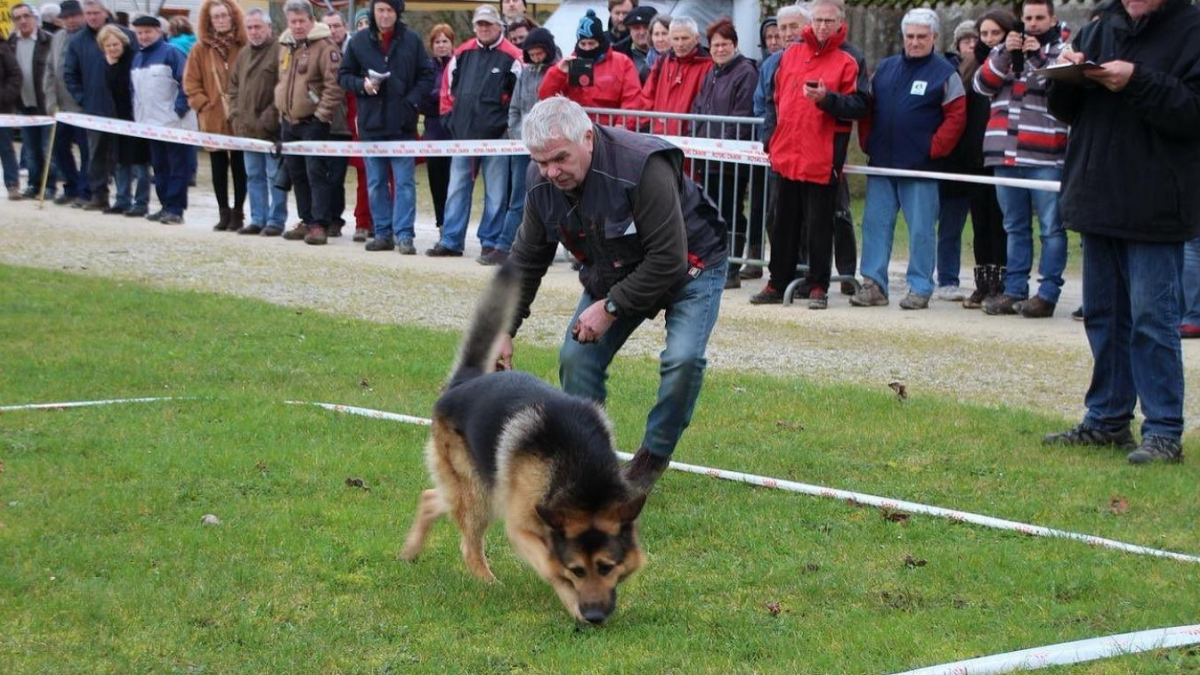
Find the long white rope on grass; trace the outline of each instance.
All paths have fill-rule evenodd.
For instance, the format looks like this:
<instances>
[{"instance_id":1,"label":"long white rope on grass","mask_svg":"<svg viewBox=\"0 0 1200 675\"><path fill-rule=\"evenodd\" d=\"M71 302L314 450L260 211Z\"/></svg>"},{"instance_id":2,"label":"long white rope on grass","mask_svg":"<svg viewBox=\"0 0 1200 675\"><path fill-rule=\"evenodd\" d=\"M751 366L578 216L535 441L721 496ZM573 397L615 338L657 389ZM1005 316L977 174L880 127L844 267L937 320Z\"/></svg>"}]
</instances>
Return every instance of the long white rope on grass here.
<instances>
[{"instance_id":1,"label":"long white rope on grass","mask_svg":"<svg viewBox=\"0 0 1200 675\"><path fill-rule=\"evenodd\" d=\"M895 675L979 675L1038 669L1060 665L1068 665L1138 653L1152 650L1200 644L1200 624L1141 631L1069 642L960 661L907 671Z\"/></svg>"},{"instance_id":2,"label":"long white rope on grass","mask_svg":"<svg viewBox=\"0 0 1200 675\"><path fill-rule=\"evenodd\" d=\"M1200 564L1200 557L1121 542L1096 536L1070 532L957 510L826 487L672 461L669 466L675 470L768 488L839 500L850 503L877 507L886 510L939 517L1001 530L1015 531L1026 535L1067 539L1109 549ZM289 401L285 404L317 406L331 411L409 424L428 426L432 424L431 419L354 406L317 402ZM123 403L134 403L172 400L177 397L157 397L24 405L0 407L0 411L32 409L59 409ZM628 460L632 458L631 454L618 452L620 459Z\"/></svg>"}]
</instances>

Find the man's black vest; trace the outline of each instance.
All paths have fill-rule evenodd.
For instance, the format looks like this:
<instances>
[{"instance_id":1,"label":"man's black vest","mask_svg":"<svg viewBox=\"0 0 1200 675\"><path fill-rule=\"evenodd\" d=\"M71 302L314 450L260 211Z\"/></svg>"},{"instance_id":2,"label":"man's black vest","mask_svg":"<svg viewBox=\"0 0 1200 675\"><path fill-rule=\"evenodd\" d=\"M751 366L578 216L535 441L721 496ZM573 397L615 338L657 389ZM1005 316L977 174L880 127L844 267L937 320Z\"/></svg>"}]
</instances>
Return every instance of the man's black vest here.
<instances>
[{"instance_id":1,"label":"man's black vest","mask_svg":"<svg viewBox=\"0 0 1200 675\"><path fill-rule=\"evenodd\" d=\"M706 268L722 263L727 257L727 228L714 204L682 170L684 155L680 149L657 137L595 125L592 161L578 203L573 203L566 194L542 176L536 164L529 165L527 207L535 208L544 225L547 241L561 242L582 265L579 274L584 287L593 298L606 298L610 289L633 271L644 258L644 250L633 221L634 200L646 163L652 155L659 154L669 160L678 179L681 209L686 231L688 257L687 272L664 286L667 291L655 307L655 312L666 307L680 290Z\"/></svg>"}]
</instances>

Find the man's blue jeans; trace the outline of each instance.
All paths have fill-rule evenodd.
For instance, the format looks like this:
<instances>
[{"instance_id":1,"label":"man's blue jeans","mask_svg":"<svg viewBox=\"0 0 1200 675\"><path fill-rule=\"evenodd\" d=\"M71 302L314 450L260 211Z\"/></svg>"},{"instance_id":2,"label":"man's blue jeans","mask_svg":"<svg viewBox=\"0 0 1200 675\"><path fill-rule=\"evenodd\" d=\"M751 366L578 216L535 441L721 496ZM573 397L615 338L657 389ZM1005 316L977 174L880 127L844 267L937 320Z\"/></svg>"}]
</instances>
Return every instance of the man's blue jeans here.
<instances>
[{"instance_id":1,"label":"man's blue jeans","mask_svg":"<svg viewBox=\"0 0 1200 675\"><path fill-rule=\"evenodd\" d=\"M1184 296L1183 314L1182 323L1200 327L1200 237L1184 243L1184 261L1182 285Z\"/></svg>"},{"instance_id":2,"label":"man's blue jeans","mask_svg":"<svg viewBox=\"0 0 1200 675\"><path fill-rule=\"evenodd\" d=\"M1040 277L1037 295L1049 302L1057 304L1064 281L1063 274L1067 259L1067 237L1060 218L1058 193L1024 188L997 186L997 197L1003 213L1003 223L1007 238L1007 269L1004 282L1006 295L1022 298L1029 296L1029 277L1033 264L1032 217L1036 211L1040 228L1041 251L1038 272ZM1061 181L1062 169L1017 166L1013 167L995 167L995 177Z\"/></svg>"},{"instance_id":3,"label":"man's blue jeans","mask_svg":"<svg viewBox=\"0 0 1200 675\"><path fill-rule=\"evenodd\" d=\"M890 259L897 215L902 210L906 220L909 236L909 259L906 277L909 293L929 298L934 292L933 275L936 256L936 239L935 230L939 209L939 195L937 182L933 180L869 176L867 180L866 201L862 227L863 234L861 272L863 276L876 282L884 293L888 295L888 266Z\"/></svg>"},{"instance_id":4,"label":"man's blue jeans","mask_svg":"<svg viewBox=\"0 0 1200 675\"><path fill-rule=\"evenodd\" d=\"M0 128L0 166L3 172L3 180L6 187L19 187L20 180L19 175L19 165L13 145L13 128Z\"/></svg>"},{"instance_id":5,"label":"man's blue jeans","mask_svg":"<svg viewBox=\"0 0 1200 675\"><path fill-rule=\"evenodd\" d=\"M87 169L89 158L88 144L86 130L59 122L52 150L52 157L55 167L63 181L63 193L69 197L87 200L91 198L91 192L87 178ZM71 145L79 146L80 158L77 165Z\"/></svg>"},{"instance_id":6,"label":"man's blue jeans","mask_svg":"<svg viewBox=\"0 0 1200 675\"><path fill-rule=\"evenodd\" d=\"M1083 276L1085 330L1094 358L1092 379L1085 398L1087 426L1112 431L1128 426L1133 417L1135 404L1140 403L1145 420L1141 434L1181 439L1183 425L1184 376L1179 328L1182 292L1183 244L1141 242L1083 234L1084 271Z\"/></svg>"},{"instance_id":7,"label":"man's blue jeans","mask_svg":"<svg viewBox=\"0 0 1200 675\"><path fill-rule=\"evenodd\" d=\"M481 162L485 187L484 200L484 210L478 230L479 239L484 246L496 247L503 229L506 215L504 207L508 194L509 156L490 156L481 158L457 156L452 159L444 221L439 242L443 248L459 252L463 251L470 217L473 190L475 181L472 170L473 162Z\"/></svg>"},{"instance_id":8,"label":"man's blue jeans","mask_svg":"<svg viewBox=\"0 0 1200 675\"><path fill-rule=\"evenodd\" d=\"M666 309L666 345L660 356L660 383L657 400L648 415L642 446L657 457L669 457L689 424L700 392L707 364L706 353L707 344L718 315L728 264L722 263L706 270L685 286L678 296ZM615 355L644 318L618 318L597 343L582 344L574 340L571 331L581 313L597 300L585 291L569 324L559 356L561 386L567 393L592 399L601 404L606 400L607 370Z\"/></svg>"},{"instance_id":9,"label":"man's blue jeans","mask_svg":"<svg viewBox=\"0 0 1200 675\"><path fill-rule=\"evenodd\" d=\"M275 187L276 178L282 163L281 159L268 153L242 152L247 179L247 190L250 208L250 224L264 227L285 228L288 214L288 192Z\"/></svg>"},{"instance_id":10,"label":"man's blue jeans","mask_svg":"<svg viewBox=\"0 0 1200 675\"><path fill-rule=\"evenodd\" d=\"M114 171L115 193L114 206L125 210L134 209L148 209L150 190L149 164L128 165L124 164L117 164ZM136 182L136 187L132 184Z\"/></svg>"},{"instance_id":11,"label":"man's blue jeans","mask_svg":"<svg viewBox=\"0 0 1200 675\"><path fill-rule=\"evenodd\" d=\"M38 126L22 128L22 150L21 155L28 172L27 185L40 191L45 164L48 160L50 126ZM52 170L47 180L47 195L53 196L55 189Z\"/></svg>"},{"instance_id":12,"label":"man's blue jeans","mask_svg":"<svg viewBox=\"0 0 1200 675\"><path fill-rule=\"evenodd\" d=\"M936 273L938 286L958 286L960 282L962 239L962 235L967 217L970 211L971 199L970 195L962 192L949 192L943 188L939 191L939 213L937 231Z\"/></svg>"},{"instance_id":13,"label":"man's blue jeans","mask_svg":"<svg viewBox=\"0 0 1200 675\"><path fill-rule=\"evenodd\" d=\"M372 157L364 157L368 186L368 198L376 239L381 241L391 237L401 241L415 239L416 202L415 159L411 157ZM391 195L390 178L394 185L395 195Z\"/></svg>"},{"instance_id":14,"label":"man's blue jeans","mask_svg":"<svg viewBox=\"0 0 1200 675\"><path fill-rule=\"evenodd\" d=\"M511 155L508 206L502 232L493 247L506 252L510 250L523 218L526 194L526 174L531 161L529 156L525 155Z\"/></svg>"}]
</instances>

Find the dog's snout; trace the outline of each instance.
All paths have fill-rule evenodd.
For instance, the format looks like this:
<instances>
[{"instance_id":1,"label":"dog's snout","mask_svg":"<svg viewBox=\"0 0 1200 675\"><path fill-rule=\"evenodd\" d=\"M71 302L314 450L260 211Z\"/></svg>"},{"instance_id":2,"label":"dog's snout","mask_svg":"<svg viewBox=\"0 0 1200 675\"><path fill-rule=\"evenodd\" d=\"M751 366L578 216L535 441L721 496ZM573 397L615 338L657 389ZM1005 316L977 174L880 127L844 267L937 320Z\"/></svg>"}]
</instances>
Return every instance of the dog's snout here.
<instances>
[{"instance_id":1,"label":"dog's snout","mask_svg":"<svg viewBox=\"0 0 1200 675\"><path fill-rule=\"evenodd\" d=\"M581 613L586 621L593 625L600 625L607 619L611 611L611 608L607 608L597 605L591 605L589 606L581 606Z\"/></svg>"}]
</instances>

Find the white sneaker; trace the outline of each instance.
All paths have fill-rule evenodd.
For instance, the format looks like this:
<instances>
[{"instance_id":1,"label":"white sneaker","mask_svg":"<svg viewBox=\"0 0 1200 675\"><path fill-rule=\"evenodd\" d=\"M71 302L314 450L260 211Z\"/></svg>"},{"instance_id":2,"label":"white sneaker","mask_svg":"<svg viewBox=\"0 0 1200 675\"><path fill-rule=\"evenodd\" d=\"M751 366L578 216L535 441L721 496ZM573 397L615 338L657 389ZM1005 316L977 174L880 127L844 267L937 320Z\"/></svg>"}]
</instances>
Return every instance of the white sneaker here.
<instances>
[{"instance_id":1,"label":"white sneaker","mask_svg":"<svg viewBox=\"0 0 1200 675\"><path fill-rule=\"evenodd\" d=\"M964 292L956 285L938 287L936 291L936 296L939 300L957 302L961 302L965 297Z\"/></svg>"}]
</instances>

